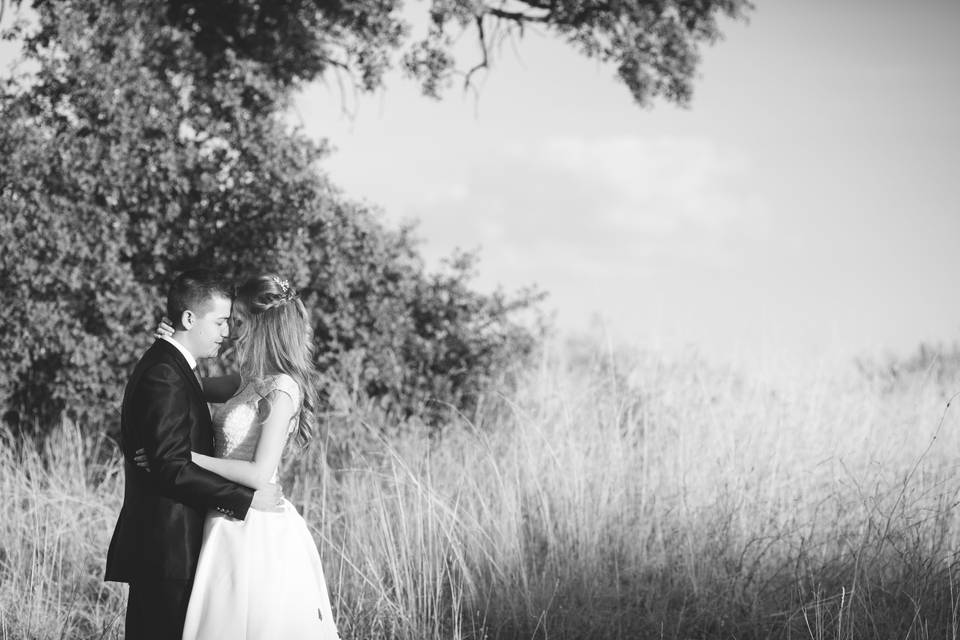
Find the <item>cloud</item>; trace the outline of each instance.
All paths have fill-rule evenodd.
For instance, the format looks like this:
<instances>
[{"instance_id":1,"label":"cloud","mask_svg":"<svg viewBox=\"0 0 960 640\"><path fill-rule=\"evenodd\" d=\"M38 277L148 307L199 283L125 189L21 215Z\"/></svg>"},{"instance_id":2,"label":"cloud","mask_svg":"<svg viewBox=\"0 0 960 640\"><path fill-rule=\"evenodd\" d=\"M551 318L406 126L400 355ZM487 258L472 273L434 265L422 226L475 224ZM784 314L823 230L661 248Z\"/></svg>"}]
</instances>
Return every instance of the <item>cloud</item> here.
<instances>
[{"instance_id":1,"label":"cloud","mask_svg":"<svg viewBox=\"0 0 960 640\"><path fill-rule=\"evenodd\" d=\"M460 162L453 175L442 168L406 178L420 183L416 189L407 189L395 212L420 219L423 234L435 248L483 246L484 253L514 266L526 261L534 272L549 264L559 270L598 273L648 273L666 258L723 261L734 248L726 241L757 223L760 210L747 181L748 162L736 152L719 148L707 140L666 138L651 140L633 137L593 140L569 137L554 137L531 143L487 147Z\"/></svg>"},{"instance_id":2,"label":"cloud","mask_svg":"<svg viewBox=\"0 0 960 640\"><path fill-rule=\"evenodd\" d=\"M612 206L598 212L610 227L641 232L662 233L687 225L696 225L714 228L730 223L743 215L739 198L730 191L731 181L735 181L746 165L744 160L735 153L722 151L707 140L666 138L647 140L633 137L593 140L558 138L546 140L536 151L538 162L564 173L570 179L588 181L611 196Z\"/></svg>"},{"instance_id":3,"label":"cloud","mask_svg":"<svg viewBox=\"0 0 960 640\"><path fill-rule=\"evenodd\" d=\"M331 168L334 180L343 181L349 193L360 193L382 206L390 219L419 219L427 264L436 265L455 248L481 250L478 285L486 289L501 285L511 289L534 283L547 290L568 321L575 324L595 312L613 308L635 322L645 305L663 295L687 296L704 287L702 280L717 270L737 265L745 239L756 236L763 224L763 210L751 187L749 162L741 154L704 139L627 137L595 139L565 135L523 142L494 139L470 146L468 155L419 147L416 161L402 161L386 152L365 156L361 170ZM409 149L415 144L389 145Z\"/></svg>"}]
</instances>

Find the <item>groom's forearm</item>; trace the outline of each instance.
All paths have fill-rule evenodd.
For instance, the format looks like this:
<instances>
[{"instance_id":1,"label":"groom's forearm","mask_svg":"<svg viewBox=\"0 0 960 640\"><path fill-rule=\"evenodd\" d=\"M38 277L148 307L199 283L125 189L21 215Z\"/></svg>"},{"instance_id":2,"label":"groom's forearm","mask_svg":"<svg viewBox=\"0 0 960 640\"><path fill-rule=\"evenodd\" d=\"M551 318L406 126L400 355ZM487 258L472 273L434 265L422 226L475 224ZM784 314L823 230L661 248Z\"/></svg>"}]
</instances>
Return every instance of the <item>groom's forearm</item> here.
<instances>
[{"instance_id":1,"label":"groom's forearm","mask_svg":"<svg viewBox=\"0 0 960 640\"><path fill-rule=\"evenodd\" d=\"M174 372L158 367L145 375L139 390L144 400L138 405L144 407L138 421L141 425L144 447L161 491L172 498L201 508L216 509L240 519L244 518L252 500L253 490L227 480L191 462L189 430L185 425L188 417L181 395L184 390L177 388L182 382Z\"/></svg>"},{"instance_id":2,"label":"groom's forearm","mask_svg":"<svg viewBox=\"0 0 960 640\"><path fill-rule=\"evenodd\" d=\"M159 461L159 475L164 490L172 497L185 503L207 509L214 509L238 519L244 519L252 501L254 491L249 488L189 461Z\"/></svg>"}]
</instances>

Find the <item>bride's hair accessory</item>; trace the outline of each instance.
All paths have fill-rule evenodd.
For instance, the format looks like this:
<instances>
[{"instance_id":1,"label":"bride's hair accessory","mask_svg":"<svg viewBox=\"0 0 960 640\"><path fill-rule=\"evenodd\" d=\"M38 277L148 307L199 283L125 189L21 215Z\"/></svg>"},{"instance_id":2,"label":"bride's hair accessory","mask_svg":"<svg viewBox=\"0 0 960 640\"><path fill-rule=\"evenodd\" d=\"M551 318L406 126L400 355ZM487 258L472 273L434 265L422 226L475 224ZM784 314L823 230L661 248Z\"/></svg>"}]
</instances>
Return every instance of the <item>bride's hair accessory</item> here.
<instances>
[{"instance_id":1,"label":"bride's hair accessory","mask_svg":"<svg viewBox=\"0 0 960 640\"><path fill-rule=\"evenodd\" d=\"M286 294L290 288L289 281L285 279L281 279L275 275L270 277L273 281L275 283L281 288L283 293Z\"/></svg>"},{"instance_id":2,"label":"bride's hair accessory","mask_svg":"<svg viewBox=\"0 0 960 640\"><path fill-rule=\"evenodd\" d=\"M282 279L275 275L270 278L281 290L281 300L285 302L298 298L296 291L290 286L288 279Z\"/></svg>"}]
</instances>

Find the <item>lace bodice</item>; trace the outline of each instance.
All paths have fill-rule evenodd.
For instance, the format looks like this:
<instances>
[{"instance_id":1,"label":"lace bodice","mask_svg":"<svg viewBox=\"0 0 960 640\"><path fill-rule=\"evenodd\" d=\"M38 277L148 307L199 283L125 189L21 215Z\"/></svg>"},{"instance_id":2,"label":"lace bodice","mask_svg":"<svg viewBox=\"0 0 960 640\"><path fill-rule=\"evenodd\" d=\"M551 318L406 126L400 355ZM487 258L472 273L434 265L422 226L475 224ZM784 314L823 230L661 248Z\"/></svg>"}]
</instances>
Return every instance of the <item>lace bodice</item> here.
<instances>
[{"instance_id":1,"label":"lace bodice","mask_svg":"<svg viewBox=\"0 0 960 640\"><path fill-rule=\"evenodd\" d=\"M290 396L296 409L287 431L287 439L296 426L300 404L300 391L298 385L289 375L279 374L259 379L245 380L238 392L223 404L214 406L213 415L213 425L215 456L221 458L252 461L259 441L262 426L257 419L259 401L272 391L278 390Z\"/></svg>"}]
</instances>

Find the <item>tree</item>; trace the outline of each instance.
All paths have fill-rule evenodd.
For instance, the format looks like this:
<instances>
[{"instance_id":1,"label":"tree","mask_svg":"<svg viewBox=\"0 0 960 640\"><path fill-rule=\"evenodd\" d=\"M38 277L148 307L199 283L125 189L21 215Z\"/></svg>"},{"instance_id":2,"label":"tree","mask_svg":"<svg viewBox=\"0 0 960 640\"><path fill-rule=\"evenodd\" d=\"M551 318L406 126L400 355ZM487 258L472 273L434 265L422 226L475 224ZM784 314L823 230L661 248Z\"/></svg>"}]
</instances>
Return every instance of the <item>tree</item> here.
<instances>
[{"instance_id":1,"label":"tree","mask_svg":"<svg viewBox=\"0 0 960 640\"><path fill-rule=\"evenodd\" d=\"M696 69L700 59L699 48L702 43L714 43L721 36L717 17L742 18L753 5L747 0L590 0L433 0L430 7L431 26L427 36L409 46L403 56L404 68L421 81L424 93L436 97L441 88L450 86L454 77L462 75L465 86L469 86L474 72L489 67L499 44L506 39L522 36L527 28L536 27L566 42L583 55L615 66L618 79L625 84L638 104L646 106L655 98L662 97L681 105L689 105ZM452 51L457 32L471 31L478 45L479 62L465 72L458 72Z\"/></svg>"},{"instance_id":2,"label":"tree","mask_svg":"<svg viewBox=\"0 0 960 640\"><path fill-rule=\"evenodd\" d=\"M420 81L425 94L436 97L459 76L468 86L474 72L490 66L502 40L522 36L528 28L536 28L565 41L584 55L615 66L617 75L639 104L646 105L659 96L683 105L689 103L701 46L720 39L719 18L743 19L753 5L747 0L433 0L424 4L430 21L427 35L413 39L410 26L401 14L401 0L188 0L167 0L165 23L189 34L206 70L198 78L211 78L240 61L261 66L268 75L285 86L312 79L335 68L347 71L367 91L381 86L384 75L398 53L405 71ZM477 44L475 63L465 71L455 58L454 44L463 33L472 36ZM48 19L33 44L47 44L56 34L55 20ZM57 0L33 0L32 5L42 14L51 14Z\"/></svg>"},{"instance_id":3,"label":"tree","mask_svg":"<svg viewBox=\"0 0 960 640\"><path fill-rule=\"evenodd\" d=\"M165 8L148 2L109 3L70 1L39 3L40 30L28 40L28 55L40 66L34 77L6 82L0 112L6 125L0 133L0 233L4 239L0 268L0 296L8 302L0 323L0 354L7 364L0 374L0 398L9 421L42 430L64 411L96 426L114 422L124 374L146 344L172 273L196 265L214 265L236 280L264 269L289 276L314 314L320 364L332 380L349 376L362 392L381 399L387 408L407 414L420 411L427 397L442 406L467 407L482 381L532 347L532 336L512 321L513 310L533 304L535 296L480 295L467 287L469 264L454 264L445 275L425 273L410 229L389 230L371 210L349 202L317 167L326 150L288 128L276 107L286 99L283 82L251 62L235 60L214 70L187 30L168 25ZM489 327L465 342L467 327L480 324Z\"/></svg>"},{"instance_id":4,"label":"tree","mask_svg":"<svg viewBox=\"0 0 960 640\"><path fill-rule=\"evenodd\" d=\"M374 212L349 201L319 170L326 149L285 125L282 112L297 85L336 69L349 73L363 90L377 88L395 57L435 97L456 77L453 40L459 30L475 30L482 64L488 64L497 41L537 24L589 55L612 62L640 104L659 96L682 103L687 102L699 44L717 38L717 16L740 17L749 5L744 0L574 1L488 3L462 0L436 0L429 5L430 29L425 39L414 40L395 0L167 0L32 0L38 23L30 33L12 33L24 39L24 54L38 69L34 75L6 79L0 105L0 232L4 238L0 269L0 294L6 307L0 319L0 398L8 419L33 415L41 428L64 411L97 424L114 420L120 383L157 317L164 287L174 272L200 263L227 269L233 278L268 269L290 275L313 310L321 363L333 378L350 378L358 389L404 415L439 406L467 409L484 385L533 348L533 336L516 323L516 316L536 303L537 293L481 295L469 288L472 260L454 257L446 273L428 274L419 259L411 229L388 230Z\"/></svg>"}]
</instances>

